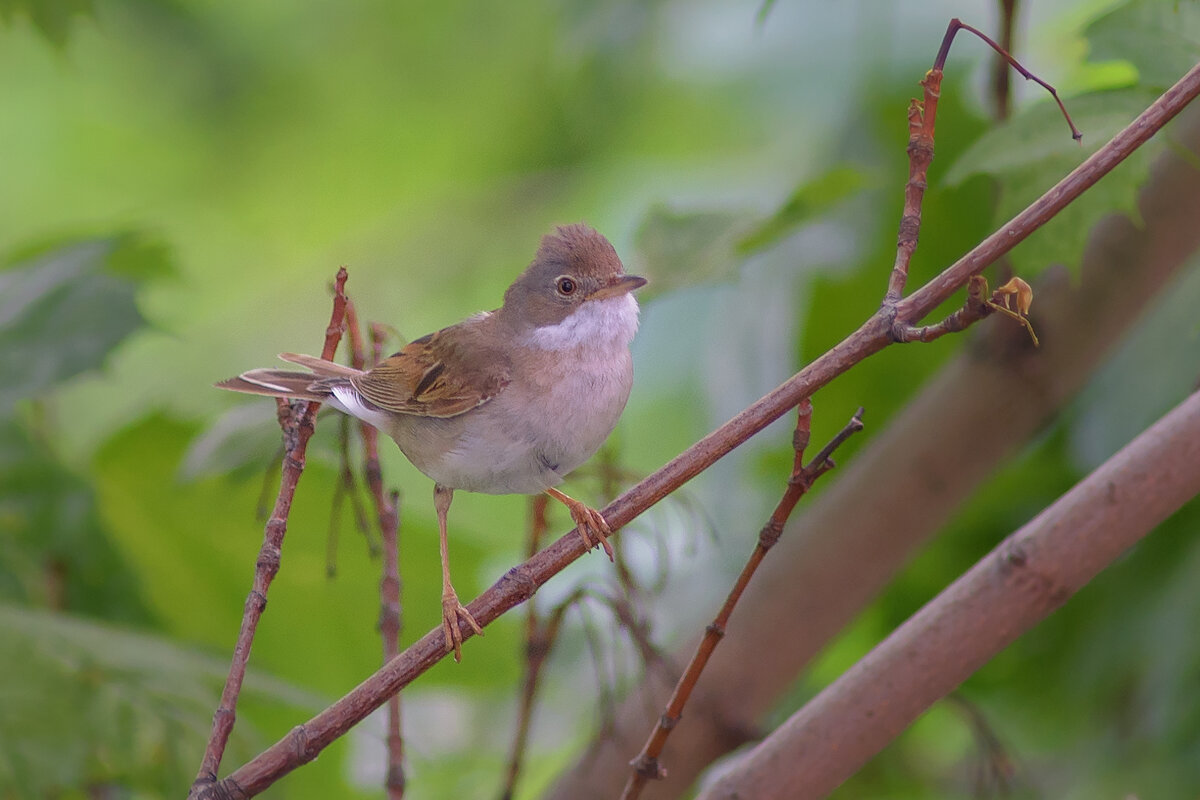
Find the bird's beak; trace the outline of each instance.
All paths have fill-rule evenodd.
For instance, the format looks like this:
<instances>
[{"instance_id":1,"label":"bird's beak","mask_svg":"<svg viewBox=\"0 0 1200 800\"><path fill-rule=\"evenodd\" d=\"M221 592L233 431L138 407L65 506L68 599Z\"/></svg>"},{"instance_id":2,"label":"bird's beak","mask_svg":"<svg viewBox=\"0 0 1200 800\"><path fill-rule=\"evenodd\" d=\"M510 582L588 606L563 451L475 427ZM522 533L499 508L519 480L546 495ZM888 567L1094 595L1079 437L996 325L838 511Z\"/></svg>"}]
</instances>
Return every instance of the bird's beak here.
<instances>
[{"instance_id":1,"label":"bird's beak","mask_svg":"<svg viewBox=\"0 0 1200 800\"><path fill-rule=\"evenodd\" d=\"M618 296L635 290L647 284L647 279L634 275L622 275L611 280L606 284L595 290L587 296L586 300L599 300Z\"/></svg>"}]
</instances>

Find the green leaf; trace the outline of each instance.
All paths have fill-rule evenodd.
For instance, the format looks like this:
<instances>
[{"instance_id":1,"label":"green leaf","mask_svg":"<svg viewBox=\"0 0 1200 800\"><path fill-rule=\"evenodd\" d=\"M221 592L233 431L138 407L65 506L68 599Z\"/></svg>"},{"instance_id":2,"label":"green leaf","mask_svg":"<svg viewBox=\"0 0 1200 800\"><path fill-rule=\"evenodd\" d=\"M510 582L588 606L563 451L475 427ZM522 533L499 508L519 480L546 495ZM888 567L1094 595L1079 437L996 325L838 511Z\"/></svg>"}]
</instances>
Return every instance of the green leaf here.
<instances>
[{"instance_id":1,"label":"green leaf","mask_svg":"<svg viewBox=\"0 0 1200 800\"><path fill-rule=\"evenodd\" d=\"M108 353L145 322L134 300L140 280L168 272L165 250L133 235L77 242L33 257L0 272L0 373L6 376L0 388L0 415L6 415L20 399L39 397L58 384L78 374L101 366Z\"/></svg>"},{"instance_id":2,"label":"green leaf","mask_svg":"<svg viewBox=\"0 0 1200 800\"><path fill-rule=\"evenodd\" d=\"M664 205L656 205L648 211L635 235L635 245L644 263L648 264L655 293L665 293L675 289L734 277L743 260L736 250L749 225L748 215L723 210L688 212L676 212Z\"/></svg>"},{"instance_id":3,"label":"green leaf","mask_svg":"<svg viewBox=\"0 0 1200 800\"><path fill-rule=\"evenodd\" d=\"M1153 101L1154 94L1142 88L1094 93L1070 99L1066 104L1078 127L1083 131L1085 146L1075 144L1055 104L1043 102L984 134L954 163L945 178L952 186L975 174L987 174L997 179L1001 189L995 217L997 226L1008 221L1108 141ZM1077 270L1085 242L1093 226L1106 215L1119 211L1137 219L1136 195L1148 175L1148 164L1162 144L1154 139L1133 153L1127 160L1014 250L1010 257L1017 272L1027 278L1058 262Z\"/></svg>"},{"instance_id":4,"label":"green leaf","mask_svg":"<svg viewBox=\"0 0 1200 800\"><path fill-rule=\"evenodd\" d=\"M0 417L0 553L0 598L85 613L111 620L147 623L153 618L141 597L139 581L112 545L110 534L98 517L94 493L88 483L64 467L45 444L35 438L16 419Z\"/></svg>"},{"instance_id":5,"label":"green leaf","mask_svg":"<svg viewBox=\"0 0 1200 800\"><path fill-rule=\"evenodd\" d=\"M858 193L865 185L863 170L847 165L840 165L832 168L811 181L807 181L796 188L788 199L773 216L754 228L739 241L738 250L743 253L753 253L774 244L804 224L829 211L844 200Z\"/></svg>"},{"instance_id":6,"label":"green leaf","mask_svg":"<svg viewBox=\"0 0 1200 800\"><path fill-rule=\"evenodd\" d=\"M190 773L203 746L228 665L227 658L218 658L153 637L70 616L0 605L0 706L0 796L49 797L70 788L110 784L163 796L185 792ZM312 711L326 704L321 697L251 670L243 690L250 697ZM234 730L233 746L238 753L260 743L244 724Z\"/></svg>"},{"instance_id":7,"label":"green leaf","mask_svg":"<svg viewBox=\"0 0 1200 800\"><path fill-rule=\"evenodd\" d=\"M1089 61L1121 60L1131 63L1137 68L1141 85L1161 89L1171 86L1200 60L1200 4L1194 0L1136 0L1122 5L1093 22L1084 32L1090 45Z\"/></svg>"}]
</instances>

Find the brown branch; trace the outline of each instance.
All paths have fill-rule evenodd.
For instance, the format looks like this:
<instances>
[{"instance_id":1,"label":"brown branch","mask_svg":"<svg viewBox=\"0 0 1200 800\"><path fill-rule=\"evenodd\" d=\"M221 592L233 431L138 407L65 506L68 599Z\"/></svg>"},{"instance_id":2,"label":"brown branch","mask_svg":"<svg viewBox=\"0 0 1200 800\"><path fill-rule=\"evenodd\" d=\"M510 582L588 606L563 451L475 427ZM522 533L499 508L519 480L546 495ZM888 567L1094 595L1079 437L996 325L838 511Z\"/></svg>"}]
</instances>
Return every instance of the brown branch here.
<instances>
[{"instance_id":1,"label":"brown branch","mask_svg":"<svg viewBox=\"0 0 1200 800\"><path fill-rule=\"evenodd\" d=\"M988 298L988 283L982 275L972 275L968 283L967 297L963 306L938 323L925 326L907 326L898 333L901 342L930 342L946 334L960 332L987 316L998 312L1020 323L1027 331L1034 345L1038 345L1039 341L1028 318L1029 306L1033 296L1032 288L1024 280L1015 277L996 289ZM1020 299L1013 299L1018 294Z\"/></svg>"},{"instance_id":2,"label":"brown branch","mask_svg":"<svg viewBox=\"0 0 1200 800\"><path fill-rule=\"evenodd\" d=\"M399 574L399 491L393 491L385 497L380 479L377 494L376 487L372 485L372 494L376 503L381 534L383 555L383 568L380 586L381 602L379 625L383 646L383 658L385 664L399 654L399 639L402 628L401 585ZM404 755L400 695L396 694L388 699L386 746L388 758L385 784L390 800L401 800L405 790ZM379 468L377 452L367 455L369 467L373 457L376 474Z\"/></svg>"},{"instance_id":3,"label":"brown branch","mask_svg":"<svg viewBox=\"0 0 1200 800\"><path fill-rule=\"evenodd\" d=\"M1124 130L1036 202L936 278L890 309L881 309L843 341L609 504L602 513L615 531L704 470L834 378L895 341L893 329L915 323L959 289L974 275L1009 251L1126 158L1200 93L1200 64L1152 104ZM428 633L326 710L297 728L221 782L207 787L198 797L225 798L253 796L290 771L316 757L323 749L446 655L440 627ZM585 553L577 535L572 530L523 564L511 569L468 607L474 617L483 626L533 595L537 588Z\"/></svg>"},{"instance_id":4,"label":"brown branch","mask_svg":"<svg viewBox=\"0 0 1200 800\"><path fill-rule=\"evenodd\" d=\"M1067 122L1076 141L1082 141L1082 133L1077 129L1054 87L1026 69L1003 47L979 30L955 18L950 22L934 64L933 70L940 72L944 66L951 43L959 30L966 30L989 45L998 55L1027 80L1032 80L1044 88L1054 99Z\"/></svg>"},{"instance_id":5,"label":"brown branch","mask_svg":"<svg viewBox=\"0 0 1200 800\"><path fill-rule=\"evenodd\" d=\"M904 203L897 241L897 254L890 276L884 302L885 308L895 305L903 295L912 257L917 247L921 222L921 207L927 183L928 169L934 157L934 136L937 107L940 98L943 69L951 45L959 29L969 31L989 45L1010 65L1027 79L1032 79L1041 85L1054 97L1069 125L1075 140L1082 138L1053 87L1027 70L1002 47L977 29L954 18L950 22L932 68L919 83L923 89L923 101L911 100L908 111L908 119L910 135L907 151L910 162L909 178L905 186Z\"/></svg>"},{"instance_id":6,"label":"brown branch","mask_svg":"<svg viewBox=\"0 0 1200 800\"><path fill-rule=\"evenodd\" d=\"M702 800L787 796L796 800L825 797L926 710L1021 635L1066 602L1076 592L1187 501L1200 494L1200 394L1196 392L987 555L775 731L698 798Z\"/></svg>"},{"instance_id":7,"label":"brown branch","mask_svg":"<svg viewBox=\"0 0 1200 800\"><path fill-rule=\"evenodd\" d=\"M1012 97L1009 65L1003 57L998 57L995 62L992 83L992 95L995 108L995 118L1003 121L1009 117ZM1008 53L1012 53L1017 9L1017 0L999 0L1001 32L999 42L1000 49Z\"/></svg>"},{"instance_id":8,"label":"brown branch","mask_svg":"<svg viewBox=\"0 0 1200 800\"><path fill-rule=\"evenodd\" d=\"M383 557L382 575L380 583L380 613L378 624L383 646L383 663L399 654L399 640L402 627L401 584L399 573L399 491L385 492L378 452L378 430L361 421L358 428L363 441L364 475L375 506ZM388 759L385 775L385 786L390 800L399 800L403 797L406 781L403 763L404 754L400 696L396 694L387 700L386 747ZM367 363L364 342L355 307L350 301L346 312L350 343L351 365L357 369L364 369ZM379 362L384 335L381 328L371 325L372 364Z\"/></svg>"},{"instance_id":9,"label":"brown branch","mask_svg":"<svg viewBox=\"0 0 1200 800\"><path fill-rule=\"evenodd\" d=\"M1179 146L1157 158L1138 198L1138 224L1121 215L1110 215L1093 230L1076 281L1061 270L1049 270L1038 282L1037 326L1044 346L1035 353L1023 332L1009 325L986 325L893 417L883 435L873 438L823 492L794 515L783 538L740 603L739 624L733 626L706 671L706 679L690 703L689 724L676 729L665 753L672 767L667 781L653 787L655 800L686 795L705 766L742 744L810 660L864 608L1006 458L1022 449L1082 387L1103 356L1121 339L1200 249L1200 230L1193 210L1200 207L1200 172L1181 154L1200 149L1200 107L1172 131ZM558 800L612 800L623 786L628 758L637 752L658 715L653 703L669 694L674 683L652 675L617 708L613 724L593 738L544 796ZM694 640L679 647L673 656L683 663L696 647ZM771 658L746 657L770 652Z\"/></svg>"},{"instance_id":10,"label":"brown branch","mask_svg":"<svg viewBox=\"0 0 1200 800\"><path fill-rule=\"evenodd\" d=\"M257 559L252 589L245 603L243 619L235 647L229 674L223 689L219 705L214 714L212 730L192 792L202 791L216 781L222 757L236 718L236 707L258 622L266 605L268 589L280 566L282 544L286 531L288 517L299 479L304 467L307 443L314 429L314 420L320 404L316 402L293 406L279 401L278 414L285 441L285 451L279 492L270 518L266 523L263 543ZM343 330L346 301L344 289L348 274L344 267L338 270L334 284L333 310L325 334L322 358L333 358Z\"/></svg>"},{"instance_id":11,"label":"brown branch","mask_svg":"<svg viewBox=\"0 0 1200 800\"><path fill-rule=\"evenodd\" d=\"M664 779L666 772L659 762L662 751L672 731L681 720L683 710L712 654L725 634L733 610L768 552L778 541L786 523L797 503L819 477L833 468L832 453L852 434L862 430L861 407L844 428L806 467L803 463L803 456L810 437L812 408L811 400L806 399L798 406L797 423L793 438L794 464L783 495L767 523L760 532L756 546L716 617L709 625L684 673L679 679L664 712L660 717L642 750L631 763L633 769L622 794L622 800L636 800L648 781Z\"/></svg>"},{"instance_id":12,"label":"brown branch","mask_svg":"<svg viewBox=\"0 0 1200 800\"><path fill-rule=\"evenodd\" d=\"M554 637L557 631L557 622L552 618L549 624L542 625L536 602L532 598L526 609L525 640L525 669L517 717L517 727L511 749L506 778L500 796L504 800L513 798L525 755L539 680ZM548 495L540 494L530 498L529 507L530 528L528 537L527 558L537 553L547 528L546 517Z\"/></svg>"}]
</instances>

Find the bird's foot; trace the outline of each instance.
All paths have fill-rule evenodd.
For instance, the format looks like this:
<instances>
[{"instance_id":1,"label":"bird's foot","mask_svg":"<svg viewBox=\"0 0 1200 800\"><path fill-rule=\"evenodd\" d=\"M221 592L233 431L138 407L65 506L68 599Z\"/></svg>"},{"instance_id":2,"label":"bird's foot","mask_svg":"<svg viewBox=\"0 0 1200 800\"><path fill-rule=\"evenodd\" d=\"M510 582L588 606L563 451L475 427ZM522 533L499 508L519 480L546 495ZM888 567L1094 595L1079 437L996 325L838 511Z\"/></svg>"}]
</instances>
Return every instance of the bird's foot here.
<instances>
[{"instance_id":1,"label":"bird's foot","mask_svg":"<svg viewBox=\"0 0 1200 800\"><path fill-rule=\"evenodd\" d=\"M461 647L463 639L459 623L460 619L468 624L476 634L483 635L482 629L468 610L462 605L453 589L451 588L443 593L442 601L443 609L443 629L447 652L453 650L455 662L461 662Z\"/></svg>"},{"instance_id":2,"label":"bird's foot","mask_svg":"<svg viewBox=\"0 0 1200 800\"><path fill-rule=\"evenodd\" d=\"M603 516L596 510L577 500L573 500L568 504L568 509L587 550L591 550L599 544L611 561L614 560L614 550L607 537L612 531Z\"/></svg>"}]
</instances>

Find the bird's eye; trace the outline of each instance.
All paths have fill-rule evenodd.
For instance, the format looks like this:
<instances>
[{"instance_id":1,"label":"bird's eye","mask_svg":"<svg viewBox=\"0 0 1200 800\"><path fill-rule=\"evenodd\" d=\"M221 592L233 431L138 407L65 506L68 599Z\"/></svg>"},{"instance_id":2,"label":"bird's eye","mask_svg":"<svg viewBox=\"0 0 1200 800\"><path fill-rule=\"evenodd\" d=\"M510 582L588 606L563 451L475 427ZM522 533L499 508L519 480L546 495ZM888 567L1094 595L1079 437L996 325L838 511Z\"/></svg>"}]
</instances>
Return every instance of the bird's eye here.
<instances>
[{"instance_id":1,"label":"bird's eye","mask_svg":"<svg viewBox=\"0 0 1200 800\"><path fill-rule=\"evenodd\" d=\"M576 290L577 286L576 282L572 278L565 276L560 276L556 281L556 287L559 293L565 296L573 294Z\"/></svg>"}]
</instances>

